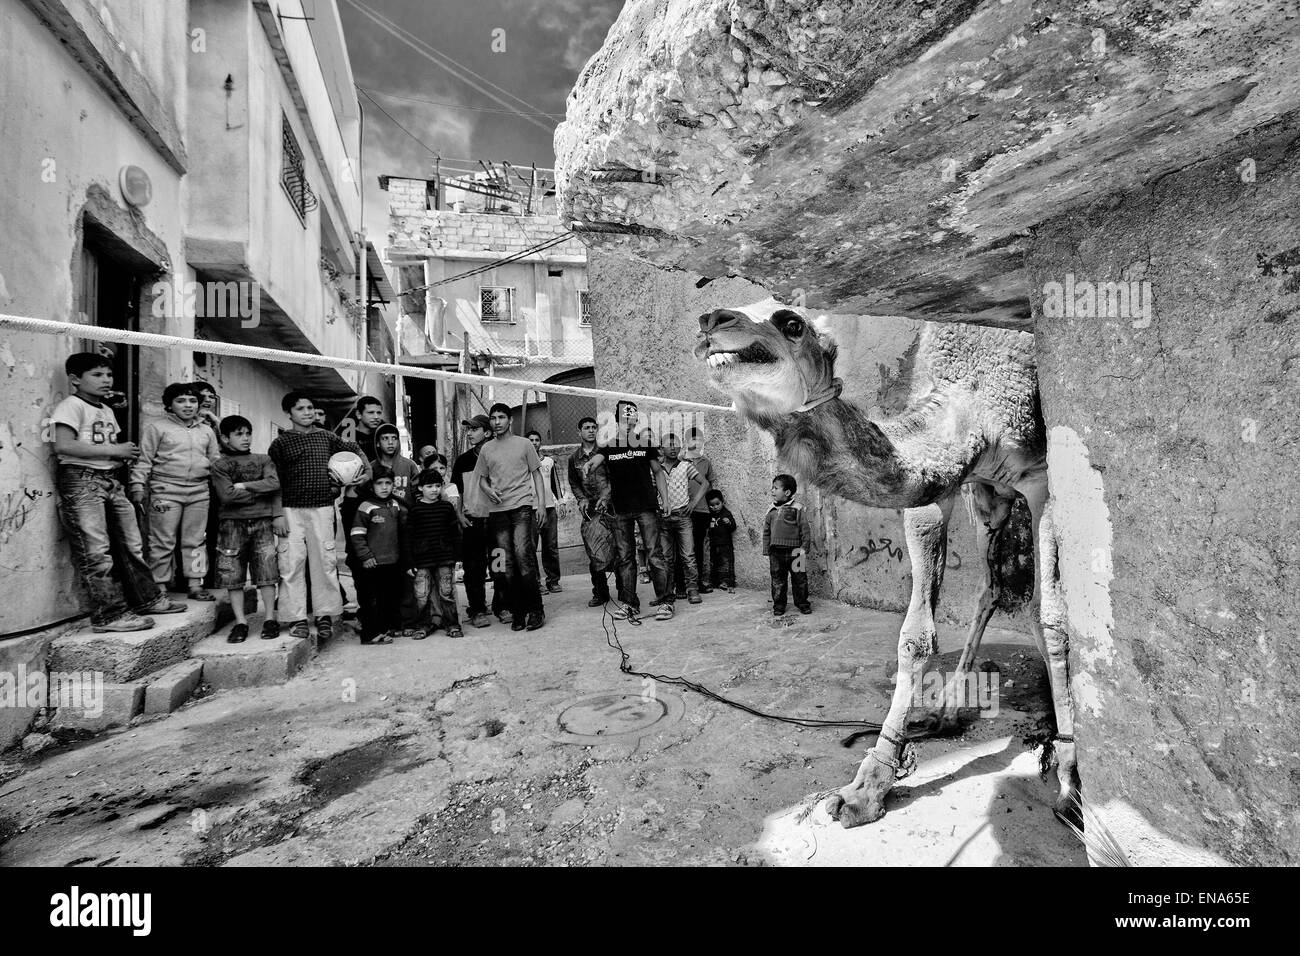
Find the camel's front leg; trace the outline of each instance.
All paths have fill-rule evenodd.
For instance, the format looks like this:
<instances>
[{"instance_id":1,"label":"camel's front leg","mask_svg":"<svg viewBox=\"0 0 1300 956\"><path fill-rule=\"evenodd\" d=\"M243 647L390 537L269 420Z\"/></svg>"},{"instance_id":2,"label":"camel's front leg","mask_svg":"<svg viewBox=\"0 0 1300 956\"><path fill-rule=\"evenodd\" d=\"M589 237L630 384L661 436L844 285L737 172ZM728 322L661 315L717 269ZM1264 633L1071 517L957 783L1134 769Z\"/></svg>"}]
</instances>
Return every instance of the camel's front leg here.
<instances>
[{"instance_id":1,"label":"camel's front leg","mask_svg":"<svg viewBox=\"0 0 1300 956\"><path fill-rule=\"evenodd\" d=\"M1057 542L1051 519L1051 510L1044 482L1023 491L1031 512L1035 545L1036 585L1032 606L1031 622L1047 665L1053 700L1057 733L1052 743L1055 750L1059 791L1054 810L1059 819L1082 825L1079 799L1080 783L1077 765L1068 659L1069 644L1064 600L1057 574Z\"/></svg>"},{"instance_id":2,"label":"camel's front leg","mask_svg":"<svg viewBox=\"0 0 1300 956\"><path fill-rule=\"evenodd\" d=\"M875 821L884 815L884 800L895 780L902 756L908 712L916 697L916 687L927 659L937 651L937 634L934 622L946 555L947 528L954 498L950 496L937 503L904 511L906 538L911 559L913 581L910 605L899 637L897 682L890 708L876 744L861 763L854 781L827 802L827 811L846 828Z\"/></svg>"}]
</instances>

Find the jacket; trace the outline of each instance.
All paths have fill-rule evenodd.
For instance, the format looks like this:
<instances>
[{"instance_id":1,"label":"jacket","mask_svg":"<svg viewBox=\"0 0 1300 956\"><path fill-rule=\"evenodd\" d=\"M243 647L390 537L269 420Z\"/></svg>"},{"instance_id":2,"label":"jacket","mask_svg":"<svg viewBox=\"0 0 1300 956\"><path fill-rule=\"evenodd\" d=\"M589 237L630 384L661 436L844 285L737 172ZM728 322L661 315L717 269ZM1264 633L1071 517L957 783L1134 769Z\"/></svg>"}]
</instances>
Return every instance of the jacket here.
<instances>
[{"instance_id":1,"label":"jacket","mask_svg":"<svg viewBox=\"0 0 1300 956\"><path fill-rule=\"evenodd\" d=\"M402 562L406 535L407 509L401 502L391 496L383 501L368 497L358 507L350 535L357 559L363 562L373 559L380 565L393 565Z\"/></svg>"},{"instance_id":2,"label":"jacket","mask_svg":"<svg viewBox=\"0 0 1300 956\"><path fill-rule=\"evenodd\" d=\"M762 553L768 555L771 547L788 548L802 548L806 552L810 547L810 532L805 512L801 504L790 501L781 506L773 505L767 515L764 527Z\"/></svg>"},{"instance_id":3,"label":"jacket","mask_svg":"<svg viewBox=\"0 0 1300 956\"><path fill-rule=\"evenodd\" d=\"M729 543L736 528L734 517L728 509L724 507L717 513L709 512L710 517L708 535L711 541L719 543Z\"/></svg>"},{"instance_id":4,"label":"jacket","mask_svg":"<svg viewBox=\"0 0 1300 956\"><path fill-rule=\"evenodd\" d=\"M140 444L140 457L131 465L129 485L144 488L152 479L181 484L205 483L209 478L211 463L220 456L220 448L215 435L208 425L197 417L187 424L169 412L165 417L149 420L143 428Z\"/></svg>"},{"instance_id":5,"label":"jacket","mask_svg":"<svg viewBox=\"0 0 1300 956\"><path fill-rule=\"evenodd\" d=\"M211 465L211 479L216 496L220 504L219 519L246 519L272 517L280 513L280 488L277 470L269 456L264 454L236 454L227 452ZM236 491L233 486L238 483L244 484L246 488Z\"/></svg>"}]
</instances>

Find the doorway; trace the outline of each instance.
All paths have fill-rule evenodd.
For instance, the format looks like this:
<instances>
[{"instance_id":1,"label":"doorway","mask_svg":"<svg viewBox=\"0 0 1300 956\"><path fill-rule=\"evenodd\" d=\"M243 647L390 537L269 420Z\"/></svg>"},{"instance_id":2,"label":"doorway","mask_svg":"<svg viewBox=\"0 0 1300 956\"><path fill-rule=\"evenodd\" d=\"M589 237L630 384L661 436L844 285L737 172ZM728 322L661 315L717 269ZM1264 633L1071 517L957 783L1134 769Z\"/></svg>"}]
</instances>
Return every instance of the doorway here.
<instances>
[{"instance_id":1,"label":"doorway","mask_svg":"<svg viewBox=\"0 0 1300 956\"><path fill-rule=\"evenodd\" d=\"M79 309L88 324L105 328L138 331L140 327L140 303L146 276L131 259L113 248L119 242L87 220L83 239L79 296ZM114 388L119 395L109 402L122 430L122 440L139 442L141 392L139 347L87 339L83 349L112 357Z\"/></svg>"}]
</instances>

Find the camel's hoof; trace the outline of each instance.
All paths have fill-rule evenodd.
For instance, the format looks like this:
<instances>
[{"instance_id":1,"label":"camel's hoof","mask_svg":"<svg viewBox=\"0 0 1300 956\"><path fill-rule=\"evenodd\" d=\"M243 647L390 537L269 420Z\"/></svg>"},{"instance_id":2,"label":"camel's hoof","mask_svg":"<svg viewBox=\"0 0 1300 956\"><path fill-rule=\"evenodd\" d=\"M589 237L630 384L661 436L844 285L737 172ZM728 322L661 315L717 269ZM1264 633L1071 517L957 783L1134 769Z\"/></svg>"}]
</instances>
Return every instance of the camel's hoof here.
<instances>
[{"instance_id":1,"label":"camel's hoof","mask_svg":"<svg viewBox=\"0 0 1300 956\"><path fill-rule=\"evenodd\" d=\"M841 795L837 794L826 800L825 808L832 819L838 822L846 829L877 821L884 816L883 802L879 800L870 800L859 803L846 801Z\"/></svg>"}]
</instances>

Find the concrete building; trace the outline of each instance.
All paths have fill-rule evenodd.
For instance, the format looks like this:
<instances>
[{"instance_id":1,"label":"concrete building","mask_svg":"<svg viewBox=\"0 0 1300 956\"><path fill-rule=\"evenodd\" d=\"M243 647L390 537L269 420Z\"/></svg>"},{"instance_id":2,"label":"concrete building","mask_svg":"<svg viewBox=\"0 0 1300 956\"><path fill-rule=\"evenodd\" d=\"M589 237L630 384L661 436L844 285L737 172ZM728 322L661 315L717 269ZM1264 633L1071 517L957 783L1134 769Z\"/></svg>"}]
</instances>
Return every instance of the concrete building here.
<instances>
[{"instance_id":1,"label":"concrete building","mask_svg":"<svg viewBox=\"0 0 1300 956\"><path fill-rule=\"evenodd\" d=\"M359 296L361 208L359 169L361 120L337 9L332 0L195 0L189 4L143 0L0 0L0 167L9 172L0 206L0 312L349 357L365 356L370 332ZM31 635L0 643L0 670L16 663L40 667L51 635L81 614L80 587L57 518L49 412L68 393L63 363L68 353L101 347L86 340L0 330L0 636ZM136 438L169 381L211 381L222 395L220 413L239 412L256 422L254 449L264 449L284 420L278 402L290 387L308 388L341 413L360 387L382 392L384 383L300 366L275 366L187 351L114 347L117 384L128 396L119 417L128 438ZM0 713L0 750L30 721L30 711Z\"/></svg>"},{"instance_id":2,"label":"concrete building","mask_svg":"<svg viewBox=\"0 0 1300 956\"><path fill-rule=\"evenodd\" d=\"M515 210L530 207L503 190L492 196L491 180L468 178L440 181L382 175L379 183L390 194L387 256L398 279L402 308L414 324L423 327L434 351L422 364L435 364L541 383L591 384L593 380L585 247L565 230L554 215L525 215ZM546 445L573 441L578 418L595 410L592 401L550 397L543 391L485 385L483 389L447 388L411 379L415 438L421 442L436 442L445 454L454 454L455 436L439 426L479 412L496 400L518 408L516 426L541 430ZM531 207L539 211L554 203L539 187ZM457 197L455 209L447 208L447 197Z\"/></svg>"}]
</instances>

